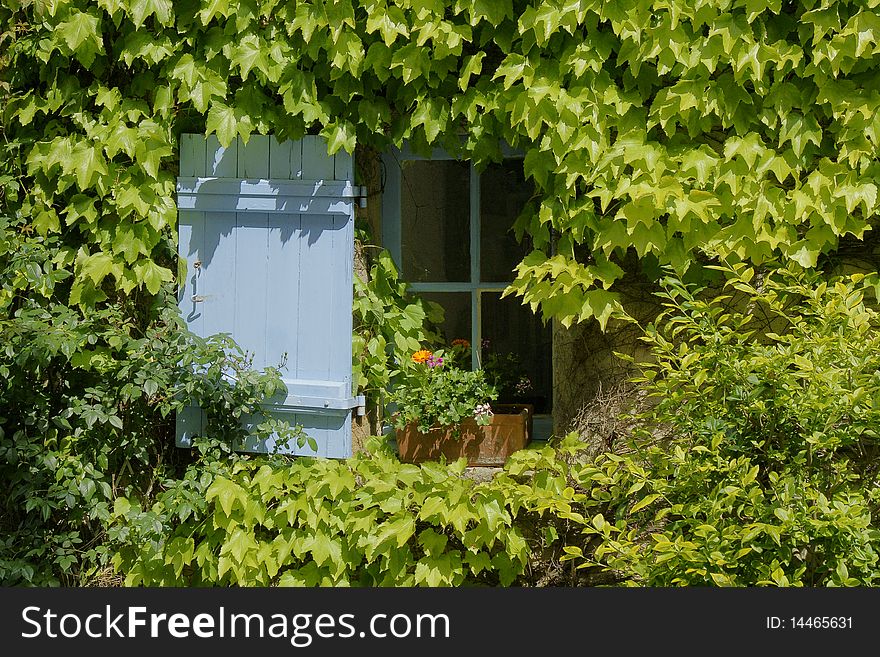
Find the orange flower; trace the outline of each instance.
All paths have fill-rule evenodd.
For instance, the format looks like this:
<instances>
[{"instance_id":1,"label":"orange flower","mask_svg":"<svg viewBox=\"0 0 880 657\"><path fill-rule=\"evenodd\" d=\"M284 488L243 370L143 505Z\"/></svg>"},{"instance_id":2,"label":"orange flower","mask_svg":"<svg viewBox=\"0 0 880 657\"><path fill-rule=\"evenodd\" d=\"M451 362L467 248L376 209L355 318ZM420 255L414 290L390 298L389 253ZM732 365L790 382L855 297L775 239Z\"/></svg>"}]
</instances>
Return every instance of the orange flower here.
<instances>
[{"instance_id":1,"label":"orange flower","mask_svg":"<svg viewBox=\"0 0 880 657\"><path fill-rule=\"evenodd\" d=\"M412 360L416 363L424 363L433 356L432 352L425 350L419 350L412 355Z\"/></svg>"},{"instance_id":2,"label":"orange flower","mask_svg":"<svg viewBox=\"0 0 880 657\"><path fill-rule=\"evenodd\" d=\"M470 347L470 343L468 340L459 338L458 339L454 339L451 343L452 346L460 346L465 348L469 348Z\"/></svg>"}]
</instances>

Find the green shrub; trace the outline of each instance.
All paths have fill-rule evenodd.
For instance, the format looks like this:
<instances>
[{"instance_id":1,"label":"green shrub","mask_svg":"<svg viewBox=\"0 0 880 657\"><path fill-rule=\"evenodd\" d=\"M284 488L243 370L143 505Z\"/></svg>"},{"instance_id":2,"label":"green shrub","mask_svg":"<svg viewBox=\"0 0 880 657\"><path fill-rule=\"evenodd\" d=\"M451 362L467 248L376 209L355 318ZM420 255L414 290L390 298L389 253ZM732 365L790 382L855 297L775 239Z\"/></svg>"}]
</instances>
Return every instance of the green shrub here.
<instances>
[{"instance_id":1,"label":"green shrub","mask_svg":"<svg viewBox=\"0 0 880 657\"><path fill-rule=\"evenodd\" d=\"M602 541L594 553L587 554L582 545L569 546L570 557L587 559L582 565L603 563L639 585L801 585L808 586L871 585L878 581L877 480L880 413L880 317L864 298L868 280L858 275L825 282L816 274L796 274L781 268L759 274L740 266L726 269L739 300L720 295L705 301L698 292L673 279L665 280L666 314L645 331L655 362L644 365L643 381L659 402L650 415L652 425L636 440L634 453L603 456L577 473L584 499L605 499L603 514L595 517L588 533ZM661 424L673 432L669 442L658 443L649 430Z\"/></svg>"},{"instance_id":2,"label":"green shrub","mask_svg":"<svg viewBox=\"0 0 880 657\"><path fill-rule=\"evenodd\" d=\"M131 585L275 585L396 586L499 585L548 581L548 577L571 577L571 568L559 574L563 544L577 539L585 519L572 508L568 454L579 447L530 449L515 454L502 475L481 484L464 477L464 459L453 464L427 463L420 466L402 464L388 447L375 438L368 454L359 454L347 461L240 457L234 461L204 461L191 467L185 478L170 484L149 509L125 498L117 501L111 533L117 551L113 561Z\"/></svg>"},{"instance_id":3,"label":"green shrub","mask_svg":"<svg viewBox=\"0 0 880 657\"><path fill-rule=\"evenodd\" d=\"M0 477L6 489L0 505L0 583L43 585L80 582L107 558L102 543L104 526L116 495L149 496L186 453L173 449L174 415L190 399L206 410L209 433L217 439L215 449L229 452L231 443L242 435L238 417L253 411L258 401L275 392L281 384L277 372L251 372L249 359L226 337L203 340L185 331L170 291L165 291L145 308L137 308L138 296L122 299L86 313L65 305L69 272L53 261L59 238L31 236L18 221L0 218Z\"/></svg>"}]
</instances>

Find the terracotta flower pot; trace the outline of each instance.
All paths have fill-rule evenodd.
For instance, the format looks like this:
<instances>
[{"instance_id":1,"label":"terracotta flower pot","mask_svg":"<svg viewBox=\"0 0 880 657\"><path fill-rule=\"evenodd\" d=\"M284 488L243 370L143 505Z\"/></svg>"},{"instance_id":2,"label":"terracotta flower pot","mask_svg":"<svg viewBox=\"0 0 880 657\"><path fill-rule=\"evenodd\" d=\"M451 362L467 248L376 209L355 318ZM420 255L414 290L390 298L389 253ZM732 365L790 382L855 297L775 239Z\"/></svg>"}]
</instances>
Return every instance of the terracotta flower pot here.
<instances>
[{"instance_id":1,"label":"terracotta flower pot","mask_svg":"<svg viewBox=\"0 0 880 657\"><path fill-rule=\"evenodd\" d=\"M533 409L531 405L519 404L500 404L492 406L493 414L491 423L481 427L472 418L462 421L457 436L453 427L436 428L424 433L420 432L414 422L396 432L398 449L401 460L408 463L419 463L424 461L439 460L442 454L450 462L466 456L469 466L502 466L512 453L525 447L531 441Z\"/></svg>"}]
</instances>

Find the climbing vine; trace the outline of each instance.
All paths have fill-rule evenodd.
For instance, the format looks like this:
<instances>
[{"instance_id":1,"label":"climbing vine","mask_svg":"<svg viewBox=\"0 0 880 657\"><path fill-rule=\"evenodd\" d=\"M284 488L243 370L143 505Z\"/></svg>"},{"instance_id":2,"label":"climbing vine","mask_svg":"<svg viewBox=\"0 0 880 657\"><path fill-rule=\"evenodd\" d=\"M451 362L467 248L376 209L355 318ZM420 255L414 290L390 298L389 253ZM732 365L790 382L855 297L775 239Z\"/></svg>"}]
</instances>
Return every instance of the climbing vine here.
<instances>
[{"instance_id":1,"label":"climbing vine","mask_svg":"<svg viewBox=\"0 0 880 657\"><path fill-rule=\"evenodd\" d=\"M178 325L171 286L178 275L175 190L180 133L215 133L222 144L257 133L292 139L320 132L333 152L363 144L378 151L406 142L418 152L436 146L480 164L501 158L504 143L520 152L537 194L516 222L517 231L530 234L534 249L518 267L510 292L566 325L596 318L602 325L622 307L618 295L626 264L638 260L645 271L693 275L717 253L730 263L779 259L808 269L843 240L859 242L878 216L880 0L318 0L3 0L0 11L0 329L4 336L0 372L0 463L10 483L0 547L0 580L9 583L75 582L109 561L102 534L113 518L140 525L142 517L110 504L123 495L148 510L160 490L181 495L180 520L206 504L199 468L180 486L167 479L178 464L164 462L169 427L160 420L183 405L174 384L216 401L228 422L275 387L271 375L255 375L240 393L229 390L219 369L201 380L180 364L182 352L208 366L222 361L223 344L189 339ZM395 321L417 340L421 312L387 316L380 304L401 294L393 280L383 296L362 295L362 347L384 368L372 383L379 387L392 359L386 348ZM440 539L433 528L403 540L433 559ZM525 560L516 533L490 558ZM861 526L841 534L840 545L863 544ZM322 551L327 543L286 543L283 549ZM184 573L173 549L156 560ZM459 566L441 573L451 583L471 575ZM667 582L664 561L657 557L656 581ZM535 505L561 515L559 500ZM611 537L611 523L593 521L593 527ZM858 556L873 568L873 547ZM471 561L472 574L483 578L481 561ZM634 556L619 545L623 567ZM518 575L505 563L503 582ZM499 518L509 512L492 496ZM436 522L424 507L419 520Z\"/></svg>"},{"instance_id":2,"label":"climbing vine","mask_svg":"<svg viewBox=\"0 0 880 657\"><path fill-rule=\"evenodd\" d=\"M682 274L702 258L707 248L724 256L761 261L776 255L810 268L844 236L862 237L876 219L880 96L876 86L880 25L876 0L654 0L515 0L337 0L331 1L229 0L8 0L0 10L4 162L25 185L15 209L38 233L66 235L56 265L73 269L70 303L87 307L104 299L111 288L155 292L173 277L174 184L177 136L184 130L215 132L222 143L257 132L292 138L320 131L334 152L363 142L379 149L408 140L416 149L435 144L480 162L499 157L501 141L523 151L525 170L540 192L516 225L532 236L536 249L521 262L511 291L566 324L595 317L604 323L619 306L614 287L623 275L623 255L632 249L648 266L669 264Z\"/></svg>"}]
</instances>

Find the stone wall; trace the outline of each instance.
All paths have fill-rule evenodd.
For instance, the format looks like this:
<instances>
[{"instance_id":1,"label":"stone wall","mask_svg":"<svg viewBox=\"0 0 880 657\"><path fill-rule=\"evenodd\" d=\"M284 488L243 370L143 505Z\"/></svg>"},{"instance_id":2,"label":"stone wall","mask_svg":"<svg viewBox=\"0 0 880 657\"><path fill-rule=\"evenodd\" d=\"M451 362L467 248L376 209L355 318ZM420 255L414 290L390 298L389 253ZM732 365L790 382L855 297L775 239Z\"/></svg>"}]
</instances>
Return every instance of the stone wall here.
<instances>
[{"instance_id":1,"label":"stone wall","mask_svg":"<svg viewBox=\"0 0 880 657\"><path fill-rule=\"evenodd\" d=\"M356 184L367 187L367 201L366 208L358 208L356 212L356 227L365 231L373 245L380 244L381 232L383 177L381 158L379 153L373 149L358 145L355 152ZM372 435L381 433L381 412L368 398L367 415L362 417L354 417L352 423L352 443L354 452L363 451L364 442ZM372 248L356 237L354 247L354 273L363 280L368 280L371 263Z\"/></svg>"},{"instance_id":2,"label":"stone wall","mask_svg":"<svg viewBox=\"0 0 880 657\"><path fill-rule=\"evenodd\" d=\"M593 320L566 328L555 322L553 338L553 415L554 433L558 436L578 428L576 420L582 419L584 410L599 397L612 390L618 390L634 372L633 364L616 357L615 352L626 354L640 360L648 357L648 351L638 338L641 332L639 326L617 320L610 320L603 333L597 321ZM626 310L643 326L654 319L662 308L647 285L632 285L621 288Z\"/></svg>"}]
</instances>

